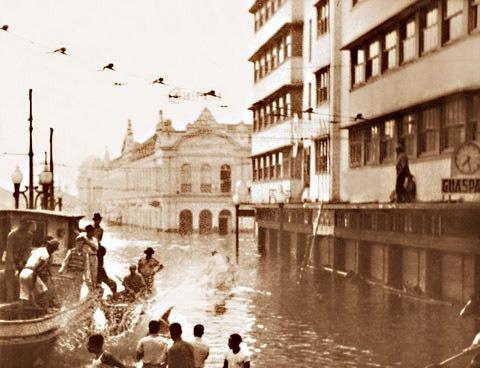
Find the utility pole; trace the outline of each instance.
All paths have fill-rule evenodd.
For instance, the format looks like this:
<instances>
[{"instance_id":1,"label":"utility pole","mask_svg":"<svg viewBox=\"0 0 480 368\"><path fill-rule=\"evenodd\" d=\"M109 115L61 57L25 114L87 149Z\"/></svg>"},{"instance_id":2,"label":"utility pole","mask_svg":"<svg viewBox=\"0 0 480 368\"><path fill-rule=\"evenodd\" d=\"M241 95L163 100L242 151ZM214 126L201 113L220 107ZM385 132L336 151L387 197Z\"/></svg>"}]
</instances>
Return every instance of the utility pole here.
<instances>
[{"instance_id":1,"label":"utility pole","mask_svg":"<svg viewBox=\"0 0 480 368\"><path fill-rule=\"evenodd\" d=\"M29 209L33 209L34 203L34 183L33 176L34 178L33 167L33 155L34 157L33 148L32 137L33 131L33 127L32 104L32 89L29 89L29 112L30 110L29 118L29 154L28 152L29 160L29 188L28 186L29 192Z\"/></svg>"},{"instance_id":2,"label":"utility pole","mask_svg":"<svg viewBox=\"0 0 480 368\"><path fill-rule=\"evenodd\" d=\"M54 174L53 153L53 135L54 129L50 127L50 171L52 175L52 180L50 190L50 210L55 210L55 206L54 185Z\"/></svg>"}]
</instances>

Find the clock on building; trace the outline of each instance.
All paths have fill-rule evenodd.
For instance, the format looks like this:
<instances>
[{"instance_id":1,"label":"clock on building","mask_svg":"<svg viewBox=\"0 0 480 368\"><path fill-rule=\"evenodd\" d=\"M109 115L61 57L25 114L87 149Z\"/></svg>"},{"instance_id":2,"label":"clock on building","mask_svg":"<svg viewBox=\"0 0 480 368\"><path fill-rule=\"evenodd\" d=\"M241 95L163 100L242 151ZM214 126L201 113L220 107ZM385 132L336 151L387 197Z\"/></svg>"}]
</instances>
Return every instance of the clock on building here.
<instances>
[{"instance_id":1,"label":"clock on building","mask_svg":"<svg viewBox=\"0 0 480 368\"><path fill-rule=\"evenodd\" d=\"M467 142L460 145L456 150L454 154L454 162L456 167L461 174L467 175L471 175L477 173L480 169L480 147L477 143L473 142Z\"/></svg>"}]
</instances>

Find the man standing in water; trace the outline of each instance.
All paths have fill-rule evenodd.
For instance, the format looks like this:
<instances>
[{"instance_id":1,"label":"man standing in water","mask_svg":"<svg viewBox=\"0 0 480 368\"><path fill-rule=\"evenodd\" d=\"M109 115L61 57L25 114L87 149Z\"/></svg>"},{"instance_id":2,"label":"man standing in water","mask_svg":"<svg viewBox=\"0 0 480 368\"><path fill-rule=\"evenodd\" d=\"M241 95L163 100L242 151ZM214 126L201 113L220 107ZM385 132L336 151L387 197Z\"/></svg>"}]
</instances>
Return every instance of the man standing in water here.
<instances>
[{"instance_id":1,"label":"man standing in water","mask_svg":"<svg viewBox=\"0 0 480 368\"><path fill-rule=\"evenodd\" d=\"M182 340L181 336L182 334L182 329L180 323L172 323L169 327L171 337L174 343L173 344L168 351L167 358L167 364L169 368L195 368L194 357L194 349L192 345Z\"/></svg>"},{"instance_id":2,"label":"man standing in water","mask_svg":"<svg viewBox=\"0 0 480 368\"><path fill-rule=\"evenodd\" d=\"M141 258L138 263L138 271L143 277L145 281L146 287L147 292L152 293L153 289L154 279L155 274L159 271L163 269L163 265L156 259L152 257L155 252L152 247L148 247L144 252L146 256L145 258Z\"/></svg>"},{"instance_id":3,"label":"man standing in water","mask_svg":"<svg viewBox=\"0 0 480 368\"><path fill-rule=\"evenodd\" d=\"M242 341L242 337L238 334L231 334L228 342L228 346L231 350L226 353L225 356L223 368L250 368L250 359L248 355L243 351L241 351L240 345Z\"/></svg>"},{"instance_id":4,"label":"man standing in water","mask_svg":"<svg viewBox=\"0 0 480 368\"><path fill-rule=\"evenodd\" d=\"M24 218L22 218L18 227L12 230L8 235L6 249L5 272L6 296L7 303L17 299L17 280L15 276L15 272L20 272L23 268L29 256L32 247L33 235L29 230L31 222Z\"/></svg>"},{"instance_id":5,"label":"man standing in water","mask_svg":"<svg viewBox=\"0 0 480 368\"><path fill-rule=\"evenodd\" d=\"M138 361L142 360L143 363L142 368L160 368L166 366L166 359L168 347L167 344L159 334L160 329L160 325L159 321L153 320L149 322L149 331L148 335L140 339L137 345L136 354L136 360Z\"/></svg>"},{"instance_id":6,"label":"man standing in water","mask_svg":"<svg viewBox=\"0 0 480 368\"><path fill-rule=\"evenodd\" d=\"M100 334L90 335L88 342L87 347L88 352L95 355L95 356L90 367L93 368L114 367L121 368L127 367L117 358L112 354L105 350L103 346L104 344L104 337Z\"/></svg>"}]
</instances>

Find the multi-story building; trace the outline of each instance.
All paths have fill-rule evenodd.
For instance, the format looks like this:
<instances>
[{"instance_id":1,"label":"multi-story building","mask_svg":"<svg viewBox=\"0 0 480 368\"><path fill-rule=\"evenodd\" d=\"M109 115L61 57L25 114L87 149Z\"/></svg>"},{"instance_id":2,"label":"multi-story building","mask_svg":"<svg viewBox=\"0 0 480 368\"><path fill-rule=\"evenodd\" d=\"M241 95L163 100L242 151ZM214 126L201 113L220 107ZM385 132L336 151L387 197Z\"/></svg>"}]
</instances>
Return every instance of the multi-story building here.
<instances>
[{"instance_id":1,"label":"multi-story building","mask_svg":"<svg viewBox=\"0 0 480 368\"><path fill-rule=\"evenodd\" d=\"M480 58L480 2L476 0L428 0L422 1L408 0L394 1L374 0L340 1L343 16L340 26L342 30L341 45L344 52L342 64L352 66L343 70L343 115L356 116L361 113L361 118L343 125L349 132L348 141L344 141L342 161L342 181L341 196L343 200L355 202L388 201L395 184L395 148L397 144L403 145L409 158L411 170L416 179L418 199L422 201L433 201L442 200L442 180L456 175L456 149L464 142L479 140L480 103L480 75L478 65ZM471 165L470 176L477 174L480 167L478 153L463 165ZM464 200L475 199L473 195L464 195Z\"/></svg>"},{"instance_id":2,"label":"multi-story building","mask_svg":"<svg viewBox=\"0 0 480 368\"><path fill-rule=\"evenodd\" d=\"M232 216L234 209L232 198L235 183L240 181L243 187L248 186L251 180L250 146L251 140L251 127L242 122L237 124L218 124L209 110L205 108L195 122L188 124L185 130L175 130L170 120L164 119L162 112L154 134L143 143L135 143L131 121L128 125L120 156L104 163L100 183L102 194L97 202L97 208L101 208L106 219L120 223L167 231L189 232L198 230L204 233L217 230L222 233L226 233L232 229ZM88 196L88 192L81 197Z\"/></svg>"},{"instance_id":3,"label":"multi-story building","mask_svg":"<svg viewBox=\"0 0 480 368\"><path fill-rule=\"evenodd\" d=\"M253 113L254 129L252 144L253 181L252 190L252 201L258 203L274 203L279 192L284 193L288 202L315 201L330 201L338 198L338 191L339 149L339 127L335 118L340 112L340 96L338 91L329 87L341 77L338 66L341 52L334 47L340 35L332 24L340 11L331 1L297 0L254 1L250 10L255 20L255 32L254 51L250 59L254 67L254 101L251 107Z\"/></svg>"}]
</instances>

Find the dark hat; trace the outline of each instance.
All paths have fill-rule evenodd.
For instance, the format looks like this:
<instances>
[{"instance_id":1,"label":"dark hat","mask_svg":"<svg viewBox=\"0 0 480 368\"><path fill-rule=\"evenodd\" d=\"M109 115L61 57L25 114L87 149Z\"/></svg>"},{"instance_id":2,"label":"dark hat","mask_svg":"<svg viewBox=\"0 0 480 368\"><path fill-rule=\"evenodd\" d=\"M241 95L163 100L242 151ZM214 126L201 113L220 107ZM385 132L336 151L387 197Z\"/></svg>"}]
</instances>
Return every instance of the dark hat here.
<instances>
[{"instance_id":1,"label":"dark hat","mask_svg":"<svg viewBox=\"0 0 480 368\"><path fill-rule=\"evenodd\" d=\"M143 252L146 254L154 254L155 252L153 248L149 247Z\"/></svg>"},{"instance_id":2,"label":"dark hat","mask_svg":"<svg viewBox=\"0 0 480 368\"><path fill-rule=\"evenodd\" d=\"M87 232L90 231L94 231L95 229L92 225L88 225L85 227L85 231Z\"/></svg>"},{"instance_id":3,"label":"dark hat","mask_svg":"<svg viewBox=\"0 0 480 368\"><path fill-rule=\"evenodd\" d=\"M93 218L91 219L96 220L100 220L102 219L102 215L101 217L100 213L94 213Z\"/></svg>"}]
</instances>

